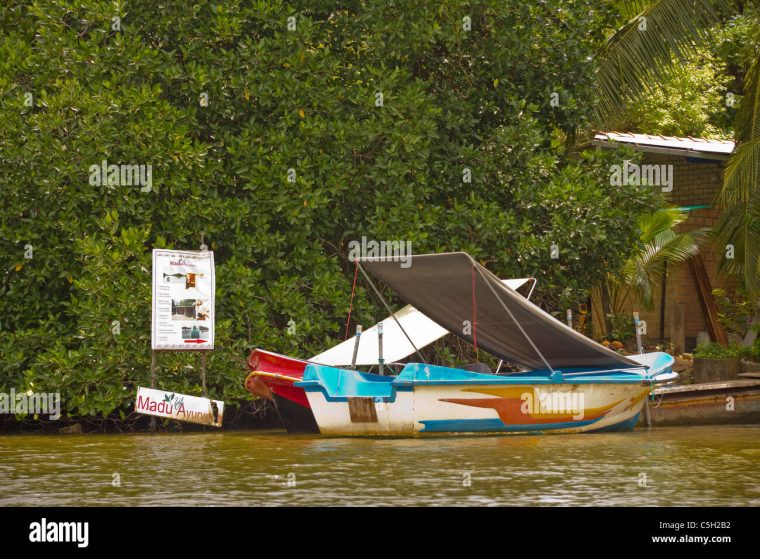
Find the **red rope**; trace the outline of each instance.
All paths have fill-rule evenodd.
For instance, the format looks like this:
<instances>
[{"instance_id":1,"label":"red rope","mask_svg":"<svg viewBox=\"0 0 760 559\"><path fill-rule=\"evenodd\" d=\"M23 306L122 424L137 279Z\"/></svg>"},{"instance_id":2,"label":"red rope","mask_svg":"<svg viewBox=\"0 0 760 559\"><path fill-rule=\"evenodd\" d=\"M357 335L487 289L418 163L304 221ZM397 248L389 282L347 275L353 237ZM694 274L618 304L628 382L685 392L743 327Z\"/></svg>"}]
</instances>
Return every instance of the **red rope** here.
<instances>
[{"instance_id":1,"label":"red rope","mask_svg":"<svg viewBox=\"0 0 760 559\"><path fill-rule=\"evenodd\" d=\"M476 354L476 359L478 356L477 333L477 313L476 290L475 292L476 284L476 271L474 265L472 268L472 297L473 319L473 343L475 348Z\"/></svg>"},{"instance_id":2,"label":"red rope","mask_svg":"<svg viewBox=\"0 0 760 559\"><path fill-rule=\"evenodd\" d=\"M358 271L358 260L356 263L351 295L350 304L346 325L346 330L344 340L347 340L348 338L349 329L352 311L352 307L354 298L357 277Z\"/></svg>"}]
</instances>

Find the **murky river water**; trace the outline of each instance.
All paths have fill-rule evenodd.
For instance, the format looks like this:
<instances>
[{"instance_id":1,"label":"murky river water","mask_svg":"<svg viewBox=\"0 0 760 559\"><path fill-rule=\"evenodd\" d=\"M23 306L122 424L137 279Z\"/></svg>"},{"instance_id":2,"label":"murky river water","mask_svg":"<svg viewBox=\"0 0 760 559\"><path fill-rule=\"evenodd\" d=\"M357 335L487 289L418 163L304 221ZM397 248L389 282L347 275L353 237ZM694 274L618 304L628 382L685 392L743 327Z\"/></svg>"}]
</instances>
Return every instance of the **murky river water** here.
<instances>
[{"instance_id":1,"label":"murky river water","mask_svg":"<svg viewBox=\"0 0 760 559\"><path fill-rule=\"evenodd\" d=\"M760 505L760 425L638 429L634 433L545 436L431 438L421 439L350 439L291 436L279 431L148 435L0 436L0 506L19 505L536 505Z\"/></svg>"}]
</instances>

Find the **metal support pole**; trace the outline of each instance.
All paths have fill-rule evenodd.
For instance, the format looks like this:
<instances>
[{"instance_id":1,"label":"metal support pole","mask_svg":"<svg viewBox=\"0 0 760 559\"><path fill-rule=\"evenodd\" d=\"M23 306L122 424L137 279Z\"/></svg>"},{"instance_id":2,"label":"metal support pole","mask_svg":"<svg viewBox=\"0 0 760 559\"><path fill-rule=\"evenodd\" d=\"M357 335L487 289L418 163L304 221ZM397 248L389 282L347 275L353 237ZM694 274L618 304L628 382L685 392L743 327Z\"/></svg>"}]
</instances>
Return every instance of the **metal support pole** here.
<instances>
[{"instance_id":1,"label":"metal support pole","mask_svg":"<svg viewBox=\"0 0 760 559\"><path fill-rule=\"evenodd\" d=\"M640 323L640 319L639 314L636 310L633 314L636 335L637 347L639 354L643 354L643 349L641 336Z\"/></svg>"},{"instance_id":2,"label":"metal support pole","mask_svg":"<svg viewBox=\"0 0 760 559\"><path fill-rule=\"evenodd\" d=\"M383 346L383 323L382 321L378 323L378 356L379 374L384 376L384 369Z\"/></svg>"},{"instance_id":3,"label":"metal support pole","mask_svg":"<svg viewBox=\"0 0 760 559\"><path fill-rule=\"evenodd\" d=\"M423 363L428 363L423 353L416 346L406 331L398 320L385 299L370 278L361 265L357 262L357 266L364 276L371 287L382 303L391 315L391 316L412 346L418 356L419 356Z\"/></svg>"},{"instance_id":4,"label":"metal support pole","mask_svg":"<svg viewBox=\"0 0 760 559\"><path fill-rule=\"evenodd\" d=\"M488 287L515 324L521 332L523 336L543 362L549 371L554 372L554 370L532 340L527 334L521 324L517 320L514 315L496 291L489 281L485 273L488 273L495 278L495 276L471 259L473 265L481 276Z\"/></svg>"},{"instance_id":5,"label":"metal support pole","mask_svg":"<svg viewBox=\"0 0 760 559\"><path fill-rule=\"evenodd\" d=\"M566 318L568 327L573 328L573 316L572 309L568 308L566 312Z\"/></svg>"}]
</instances>

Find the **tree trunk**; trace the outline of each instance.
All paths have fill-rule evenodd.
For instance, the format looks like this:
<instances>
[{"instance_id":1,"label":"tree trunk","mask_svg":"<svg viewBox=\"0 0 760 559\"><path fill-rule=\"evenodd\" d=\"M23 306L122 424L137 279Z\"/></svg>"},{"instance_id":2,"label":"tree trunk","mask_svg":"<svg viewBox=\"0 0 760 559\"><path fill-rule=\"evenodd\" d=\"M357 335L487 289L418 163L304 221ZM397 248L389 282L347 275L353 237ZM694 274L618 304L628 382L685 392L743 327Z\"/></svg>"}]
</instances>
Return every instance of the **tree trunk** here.
<instances>
[{"instance_id":1,"label":"tree trunk","mask_svg":"<svg viewBox=\"0 0 760 559\"><path fill-rule=\"evenodd\" d=\"M609 289L606 277L600 287L600 295L606 335L610 334L612 330L612 324L610 319L611 309Z\"/></svg>"}]
</instances>

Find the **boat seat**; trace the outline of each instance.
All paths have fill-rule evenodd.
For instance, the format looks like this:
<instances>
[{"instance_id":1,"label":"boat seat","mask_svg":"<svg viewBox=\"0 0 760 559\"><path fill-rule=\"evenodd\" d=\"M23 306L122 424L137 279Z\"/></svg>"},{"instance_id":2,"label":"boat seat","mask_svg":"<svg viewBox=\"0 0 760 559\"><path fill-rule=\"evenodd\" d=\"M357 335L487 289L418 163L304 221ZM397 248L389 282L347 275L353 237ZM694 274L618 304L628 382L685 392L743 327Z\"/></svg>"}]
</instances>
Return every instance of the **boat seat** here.
<instances>
[{"instance_id":1,"label":"boat seat","mask_svg":"<svg viewBox=\"0 0 760 559\"><path fill-rule=\"evenodd\" d=\"M460 369L472 372L487 374L493 374L492 369L485 363L480 362L476 363L472 363L463 365L459 367Z\"/></svg>"}]
</instances>

